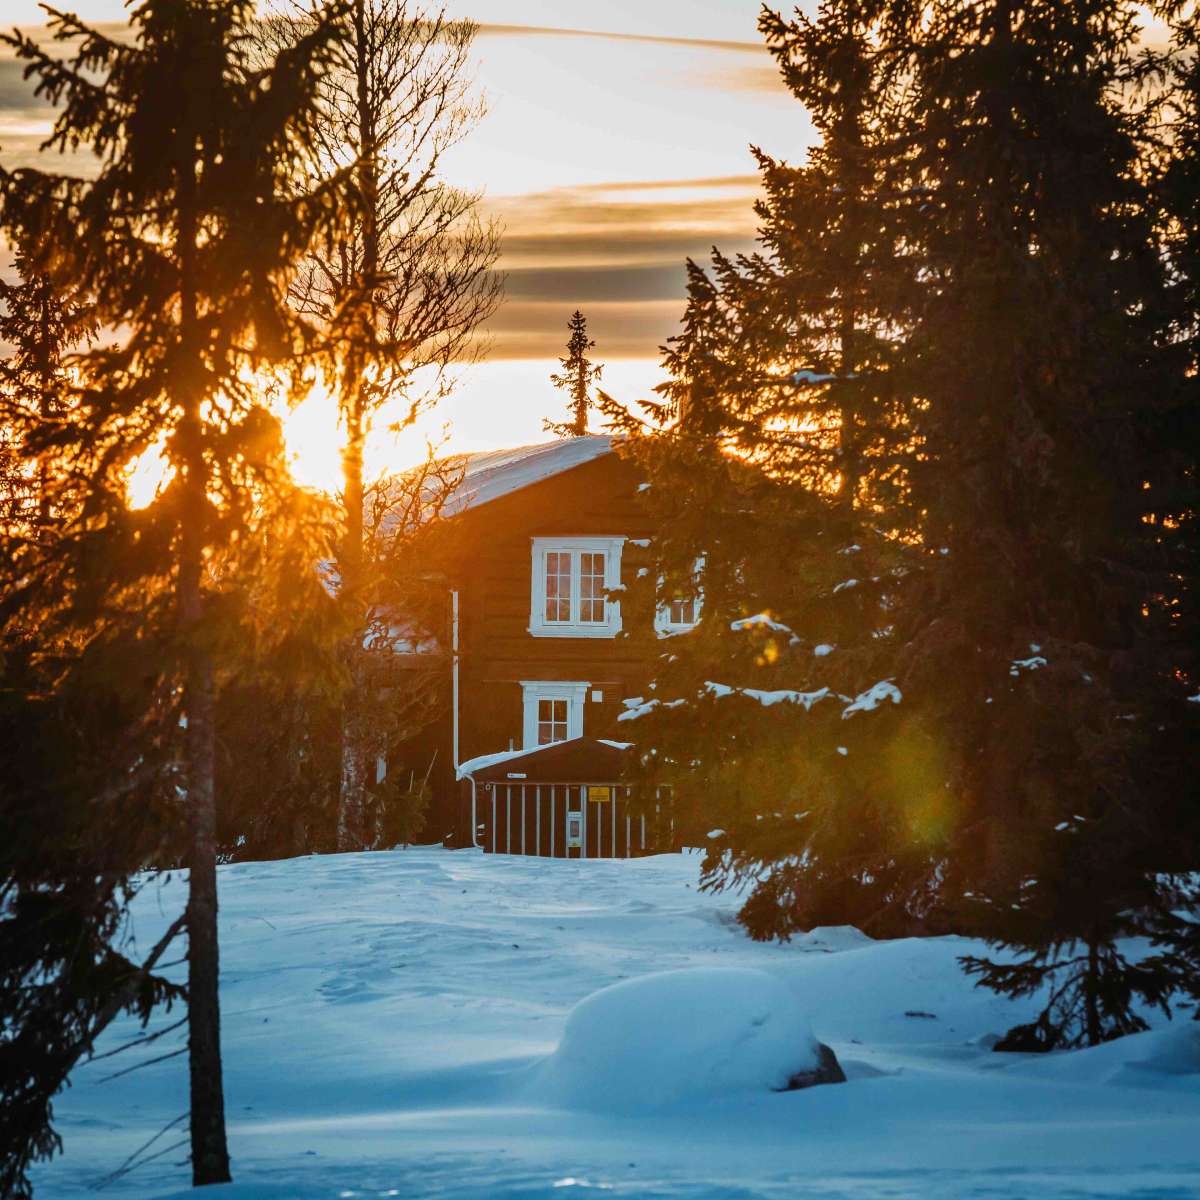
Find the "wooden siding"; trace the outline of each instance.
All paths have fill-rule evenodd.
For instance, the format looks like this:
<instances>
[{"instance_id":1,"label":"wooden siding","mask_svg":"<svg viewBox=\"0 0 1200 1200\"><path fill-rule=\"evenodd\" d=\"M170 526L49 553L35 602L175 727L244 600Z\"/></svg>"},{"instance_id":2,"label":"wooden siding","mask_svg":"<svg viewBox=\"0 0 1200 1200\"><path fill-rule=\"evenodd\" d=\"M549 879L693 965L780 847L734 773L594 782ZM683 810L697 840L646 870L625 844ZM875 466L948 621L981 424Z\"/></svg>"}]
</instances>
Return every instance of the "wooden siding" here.
<instances>
[{"instance_id":1,"label":"wooden siding","mask_svg":"<svg viewBox=\"0 0 1200 1200\"><path fill-rule=\"evenodd\" d=\"M630 611L628 600L622 600L622 633L615 638L534 637L529 631L533 537L608 536L642 539L648 537L648 519L638 499L636 469L612 453L508 495L464 515L454 576L460 591L460 751L462 759L522 745L523 707L521 681L534 679L584 681L590 684L584 705L583 730L588 737L614 737L622 699L643 691L647 674L646 648L638 627L652 627L652 613ZM648 550L625 541L620 580L626 587L648 560ZM594 689L604 693L601 703L590 699Z\"/></svg>"},{"instance_id":2,"label":"wooden siding","mask_svg":"<svg viewBox=\"0 0 1200 1200\"><path fill-rule=\"evenodd\" d=\"M650 549L633 543L651 536L650 520L641 502L637 469L613 452L467 511L449 524L437 547L438 569L445 574L447 589L458 588L460 599L460 761L523 745L523 680L583 681L589 684L583 709L584 736L625 740L629 727L618 724L624 698L644 694L656 648L652 610L638 611L622 598L622 633L615 638L536 637L529 633L533 537L624 537L620 581L627 587L650 561ZM440 841L451 831L457 844L470 844L470 820L466 786L455 782L452 764L450 713L440 714L422 740L427 748L431 739L439 745L427 838ZM604 694L600 703L590 700L593 690Z\"/></svg>"}]
</instances>

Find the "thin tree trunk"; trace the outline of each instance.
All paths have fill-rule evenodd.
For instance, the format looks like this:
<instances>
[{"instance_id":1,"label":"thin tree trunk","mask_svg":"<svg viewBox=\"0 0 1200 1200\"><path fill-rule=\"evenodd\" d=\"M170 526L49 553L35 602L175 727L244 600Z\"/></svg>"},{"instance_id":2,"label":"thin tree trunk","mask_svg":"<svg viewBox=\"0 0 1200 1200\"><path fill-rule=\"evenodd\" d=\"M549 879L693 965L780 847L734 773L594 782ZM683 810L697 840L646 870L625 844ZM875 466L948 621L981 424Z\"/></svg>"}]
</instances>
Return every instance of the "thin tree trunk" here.
<instances>
[{"instance_id":1,"label":"thin tree trunk","mask_svg":"<svg viewBox=\"0 0 1200 1200\"><path fill-rule=\"evenodd\" d=\"M363 538L362 423L356 395L355 410L347 414L346 444L343 452L345 537L339 567L342 600L353 609L352 631L345 648L345 659L349 678L341 708L341 757L337 829L337 849L342 852L363 849L365 837L366 768L364 758L362 728L363 705L361 668L363 600L362 591Z\"/></svg>"},{"instance_id":2,"label":"thin tree trunk","mask_svg":"<svg viewBox=\"0 0 1200 1200\"><path fill-rule=\"evenodd\" d=\"M345 535L339 566L342 600L353 609L352 633L345 652L350 682L342 703L341 752L337 830L337 846L340 851L363 849L367 840L365 824L367 777L364 730L365 711L364 682L359 666L367 612L364 585L363 506L364 502L363 455L367 415L367 382L362 354L352 352L347 368L343 410L347 437L342 456ZM350 284L361 291L355 302L364 343L375 328L375 293L379 272L377 143L370 71L373 51L364 0L356 0L352 13L356 77L356 98L359 140L357 177L363 207L361 268Z\"/></svg>"},{"instance_id":3,"label":"thin tree trunk","mask_svg":"<svg viewBox=\"0 0 1200 1200\"><path fill-rule=\"evenodd\" d=\"M50 360L51 356L48 331L51 319L49 288L44 277L40 281L41 296L39 362L40 385L39 404L39 416L44 423L52 413L52 390L54 382L54 374ZM38 463L38 537L47 538L51 515L49 497L49 470L44 457Z\"/></svg>"},{"instance_id":4,"label":"thin tree trunk","mask_svg":"<svg viewBox=\"0 0 1200 1200\"><path fill-rule=\"evenodd\" d=\"M857 412L843 403L840 410L838 436L841 483L838 501L846 522L846 534L852 534L858 497L861 470ZM855 319L853 312L847 311L843 313L839 334L839 373L844 380L849 380L856 368L854 339Z\"/></svg>"},{"instance_id":5,"label":"thin tree trunk","mask_svg":"<svg viewBox=\"0 0 1200 1200\"><path fill-rule=\"evenodd\" d=\"M190 147L180 163L181 214L179 236L181 291L181 340L184 362L195 375L184 382L178 444L182 490L180 555L177 588L178 614L185 653L184 711L186 715L185 768L190 826L188 925L188 1004L191 1150L194 1186L228 1182L231 1178L226 1137L220 1040L218 921L216 858L214 764L215 706L212 658L202 634L203 603L202 579L207 500L199 379L201 367L196 339L194 168Z\"/></svg>"},{"instance_id":6,"label":"thin tree trunk","mask_svg":"<svg viewBox=\"0 0 1200 1200\"><path fill-rule=\"evenodd\" d=\"M1085 984L1085 1008L1088 1046L1096 1046L1102 1043L1102 1033L1098 1007L1099 983L1099 959L1097 943L1093 937L1088 940L1088 963Z\"/></svg>"}]
</instances>

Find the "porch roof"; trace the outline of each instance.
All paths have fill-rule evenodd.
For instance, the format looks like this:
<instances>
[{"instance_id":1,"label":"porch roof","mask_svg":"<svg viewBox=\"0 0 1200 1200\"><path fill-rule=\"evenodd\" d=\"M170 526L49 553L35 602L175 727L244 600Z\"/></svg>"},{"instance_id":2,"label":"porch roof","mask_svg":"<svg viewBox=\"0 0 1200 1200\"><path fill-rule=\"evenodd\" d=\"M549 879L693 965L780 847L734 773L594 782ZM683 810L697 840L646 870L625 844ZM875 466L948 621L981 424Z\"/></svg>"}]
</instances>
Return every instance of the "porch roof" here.
<instances>
[{"instance_id":1,"label":"porch roof","mask_svg":"<svg viewBox=\"0 0 1200 1200\"><path fill-rule=\"evenodd\" d=\"M585 736L535 748L502 752L477 757L461 764L456 772L459 779L471 778L478 782L604 783L619 780L623 775L628 751L633 744L592 738Z\"/></svg>"}]
</instances>

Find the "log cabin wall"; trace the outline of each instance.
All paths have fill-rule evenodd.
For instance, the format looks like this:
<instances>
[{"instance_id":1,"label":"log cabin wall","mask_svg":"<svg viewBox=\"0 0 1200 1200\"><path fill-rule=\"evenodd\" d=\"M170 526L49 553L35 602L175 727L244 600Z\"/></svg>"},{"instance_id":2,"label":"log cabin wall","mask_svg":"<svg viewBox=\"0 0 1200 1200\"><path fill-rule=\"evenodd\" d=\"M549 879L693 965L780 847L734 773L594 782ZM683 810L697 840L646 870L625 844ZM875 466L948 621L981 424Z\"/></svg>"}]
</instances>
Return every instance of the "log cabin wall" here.
<instances>
[{"instance_id":1,"label":"log cabin wall","mask_svg":"<svg viewBox=\"0 0 1200 1200\"><path fill-rule=\"evenodd\" d=\"M634 543L650 536L648 517L638 498L639 473L613 452L498 498L464 514L456 534L453 575L460 592L460 759L523 746L523 680L579 681L589 683L583 708L583 733L593 737L620 737L617 718L622 711L621 699L643 693L650 670L649 654L653 641L653 612L631 611L628 599L621 599L622 633L614 637L537 637L530 632L533 537L617 536L625 538L621 561L621 583L626 587L649 560L649 550Z\"/></svg>"}]
</instances>

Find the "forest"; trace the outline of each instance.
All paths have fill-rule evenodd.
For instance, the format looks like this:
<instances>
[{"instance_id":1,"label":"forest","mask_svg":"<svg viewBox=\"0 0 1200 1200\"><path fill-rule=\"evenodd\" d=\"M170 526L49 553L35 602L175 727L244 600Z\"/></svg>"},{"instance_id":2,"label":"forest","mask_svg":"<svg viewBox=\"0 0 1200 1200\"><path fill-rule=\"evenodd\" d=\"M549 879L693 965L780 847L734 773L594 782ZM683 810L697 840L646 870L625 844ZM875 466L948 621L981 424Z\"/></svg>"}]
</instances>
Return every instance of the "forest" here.
<instances>
[{"instance_id":1,"label":"forest","mask_svg":"<svg viewBox=\"0 0 1200 1200\"><path fill-rule=\"evenodd\" d=\"M653 568L628 584L630 596L695 604L696 628L657 644L653 690L626 715L638 786L671 793L685 844L704 848L697 884L709 898L735 897L738 928L754 942L799 943L820 927L854 927L871 940L964 938L964 978L1015 1005L994 1049L1021 1055L1087 1049L1200 1016L1200 8L1175 0L923 0L823 0L757 16L763 53L816 133L802 161L775 157L747 130L759 181L754 247L691 260L658 391L630 401L609 389L578 308L554 383L567 407L544 424L559 439L603 428L638 471L656 524ZM376 763L445 705L450 632L437 555L463 460L432 443L419 465L377 477L363 457L373 423L410 426L445 402L461 366L486 359L488 322L504 307L503 234L479 194L447 183L442 164L485 114L472 66L477 24L416 0L137 0L123 33L47 8L48 36L0 36L29 93L54 108L54 127L34 166L0 160L5 274L0 291L0 1196L33 1197L33 1176L65 1148L54 1110L77 1066L109 1053L105 1029L132 1021L139 1048L182 1029L188 1082L183 1146L195 1186L231 1180L223 1065L218 882L226 865L379 851L426 841L427 773L377 773ZM283 424L316 385L337 403L341 478L331 493L301 485L288 465ZM164 878L186 882L179 909L152 944L129 939L130 910ZM397 652L422 639L436 648L421 671L397 667Z\"/></svg>"}]
</instances>

